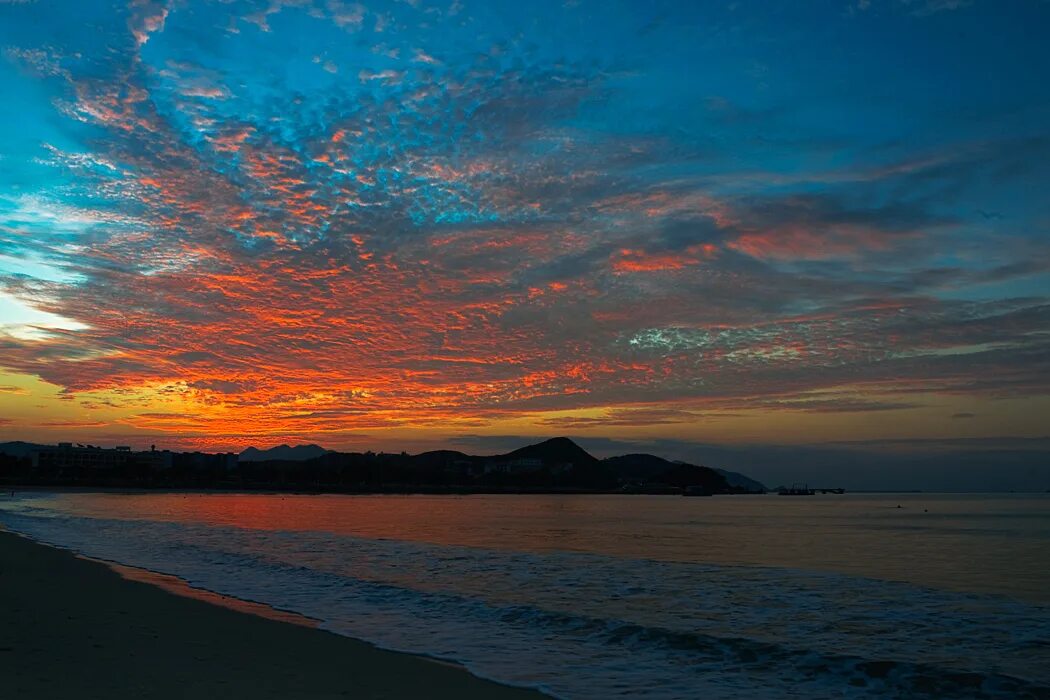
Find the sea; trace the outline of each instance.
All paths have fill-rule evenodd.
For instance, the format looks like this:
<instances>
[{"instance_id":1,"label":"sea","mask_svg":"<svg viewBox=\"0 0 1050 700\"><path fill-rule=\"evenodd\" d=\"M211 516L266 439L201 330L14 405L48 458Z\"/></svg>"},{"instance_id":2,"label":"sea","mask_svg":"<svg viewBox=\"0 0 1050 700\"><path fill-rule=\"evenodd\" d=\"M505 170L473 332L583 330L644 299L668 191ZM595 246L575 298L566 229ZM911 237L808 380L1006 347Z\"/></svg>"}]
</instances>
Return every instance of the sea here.
<instances>
[{"instance_id":1,"label":"sea","mask_svg":"<svg viewBox=\"0 0 1050 700\"><path fill-rule=\"evenodd\" d=\"M378 496L194 493L76 493L19 493L0 497L0 525L31 538L101 560L176 577L190 586L310 618L325 629L386 648L456 662L479 676L573 700L624 698L1050 698L1050 494L857 494L800 496L494 495L444 496Z\"/></svg>"}]
</instances>

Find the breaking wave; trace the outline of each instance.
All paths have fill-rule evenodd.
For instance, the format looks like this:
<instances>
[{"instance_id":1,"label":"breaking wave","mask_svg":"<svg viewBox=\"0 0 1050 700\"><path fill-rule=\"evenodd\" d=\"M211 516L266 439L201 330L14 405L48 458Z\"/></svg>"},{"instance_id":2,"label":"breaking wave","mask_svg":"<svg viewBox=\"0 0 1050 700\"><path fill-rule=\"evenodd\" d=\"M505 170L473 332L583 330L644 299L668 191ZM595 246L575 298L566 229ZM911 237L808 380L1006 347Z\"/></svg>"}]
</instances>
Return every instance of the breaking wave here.
<instances>
[{"instance_id":1,"label":"breaking wave","mask_svg":"<svg viewBox=\"0 0 1050 700\"><path fill-rule=\"evenodd\" d=\"M924 698L1050 698L1050 611L1041 606L992 595L957 593L857 577L782 569L664 562L565 552L541 554L356 537L320 532L265 531L181 523L75 517L27 501L4 506L0 520L10 530L93 557L176 576L193 586L318 619L326 629L385 647L459 662L478 675L516 685L536 687L560 698L869 698L890 696Z\"/></svg>"}]
</instances>

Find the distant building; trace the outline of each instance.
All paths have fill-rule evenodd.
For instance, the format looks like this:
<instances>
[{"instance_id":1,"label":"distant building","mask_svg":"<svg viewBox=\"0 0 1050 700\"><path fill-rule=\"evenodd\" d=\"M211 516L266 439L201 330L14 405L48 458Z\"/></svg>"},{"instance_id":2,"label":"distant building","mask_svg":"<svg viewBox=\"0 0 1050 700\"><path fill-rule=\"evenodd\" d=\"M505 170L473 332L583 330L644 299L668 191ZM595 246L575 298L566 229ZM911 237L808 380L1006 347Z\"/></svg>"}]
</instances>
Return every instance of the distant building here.
<instances>
[{"instance_id":1,"label":"distant building","mask_svg":"<svg viewBox=\"0 0 1050 700\"><path fill-rule=\"evenodd\" d=\"M173 466L173 460L174 456L172 452L168 450L151 450L149 451L137 452L133 454L133 459L136 464L149 468L152 471L161 471L169 469Z\"/></svg>"},{"instance_id":2,"label":"distant building","mask_svg":"<svg viewBox=\"0 0 1050 700\"><path fill-rule=\"evenodd\" d=\"M127 466L131 456L130 450L106 449L89 445L76 445L66 442L53 447L46 447L32 451L32 463L34 470L41 469L64 471L107 471L116 470Z\"/></svg>"},{"instance_id":3,"label":"distant building","mask_svg":"<svg viewBox=\"0 0 1050 700\"><path fill-rule=\"evenodd\" d=\"M188 453L175 453L173 463L179 470L191 472L229 472L235 470L238 466L238 455L234 453L220 453L216 454L200 452Z\"/></svg>"},{"instance_id":4,"label":"distant building","mask_svg":"<svg viewBox=\"0 0 1050 700\"><path fill-rule=\"evenodd\" d=\"M121 446L111 449L90 445L75 445L70 442L62 442L53 447L44 447L32 451L31 455L33 470L87 473L120 471L130 468L157 471L172 467L172 453L166 450L162 451L133 452L129 446Z\"/></svg>"}]
</instances>

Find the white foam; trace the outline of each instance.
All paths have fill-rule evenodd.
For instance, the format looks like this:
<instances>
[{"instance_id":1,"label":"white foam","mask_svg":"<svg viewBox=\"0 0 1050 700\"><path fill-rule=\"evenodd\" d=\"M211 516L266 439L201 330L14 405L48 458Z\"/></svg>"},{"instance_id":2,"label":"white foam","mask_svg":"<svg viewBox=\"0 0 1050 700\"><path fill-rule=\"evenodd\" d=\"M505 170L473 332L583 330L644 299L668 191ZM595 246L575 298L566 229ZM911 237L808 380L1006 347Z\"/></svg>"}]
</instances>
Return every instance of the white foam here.
<instances>
[{"instance_id":1,"label":"white foam","mask_svg":"<svg viewBox=\"0 0 1050 700\"><path fill-rule=\"evenodd\" d=\"M914 697L1037 697L1050 682L1050 610L992 595L967 595L857 577L769 568L720 566L628 559L581 553L526 553L334 535L330 533L252 530L181 523L80 518L37 507L32 501L5 505L0 521L12 530L95 557L177 576L195 586L322 620L325 628L388 648L458 661L479 675L514 684L538 687L563 698L633 698Z\"/></svg>"}]
</instances>

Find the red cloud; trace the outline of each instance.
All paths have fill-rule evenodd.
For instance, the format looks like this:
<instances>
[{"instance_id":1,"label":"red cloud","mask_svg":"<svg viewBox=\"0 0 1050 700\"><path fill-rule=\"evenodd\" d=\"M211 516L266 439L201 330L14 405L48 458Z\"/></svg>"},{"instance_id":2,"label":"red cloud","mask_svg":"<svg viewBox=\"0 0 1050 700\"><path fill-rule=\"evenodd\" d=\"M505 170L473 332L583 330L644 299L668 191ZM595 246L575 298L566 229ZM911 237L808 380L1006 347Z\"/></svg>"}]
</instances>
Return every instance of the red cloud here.
<instances>
[{"instance_id":1,"label":"red cloud","mask_svg":"<svg viewBox=\"0 0 1050 700\"><path fill-rule=\"evenodd\" d=\"M673 271L700 264L717 256L719 248L712 244L697 244L679 251L648 252L640 249L621 249L613 256L612 263L613 270L619 273L636 272L650 272Z\"/></svg>"}]
</instances>

